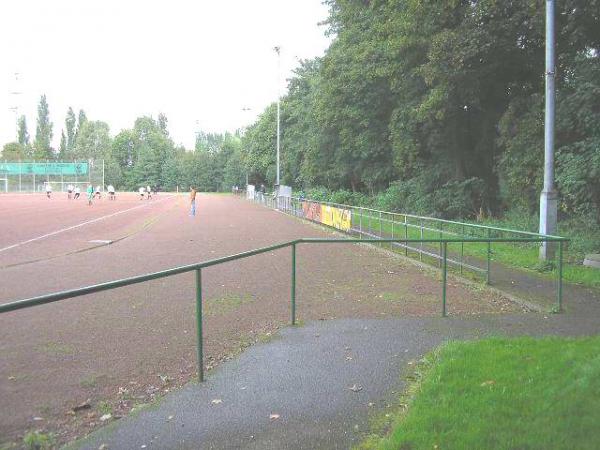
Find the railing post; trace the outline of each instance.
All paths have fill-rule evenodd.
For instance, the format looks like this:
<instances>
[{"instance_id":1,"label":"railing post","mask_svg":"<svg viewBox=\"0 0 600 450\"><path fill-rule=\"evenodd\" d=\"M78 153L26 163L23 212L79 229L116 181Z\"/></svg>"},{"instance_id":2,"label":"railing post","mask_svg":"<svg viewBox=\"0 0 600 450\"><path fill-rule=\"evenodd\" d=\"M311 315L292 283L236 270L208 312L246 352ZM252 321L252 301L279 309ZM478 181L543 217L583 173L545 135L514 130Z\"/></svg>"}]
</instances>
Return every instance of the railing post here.
<instances>
[{"instance_id":1,"label":"railing post","mask_svg":"<svg viewBox=\"0 0 600 450\"><path fill-rule=\"evenodd\" d=\"M563 240L559 241L558 264L558 276L557 303L558 301L557 308L557 312L562 312L563 282Z\"/></svg>"},{"instance_id":2,"label":"railing post","mask_svg":"<svg viewBox=\"0 0 600 450\"><path fill-rule=\"evenodd\" d=\"M360 238L362 239L363 234L362 233L362 208L360 208L359 211L360 211L359 222L359 228Z\"/></svg>"},{"instance_id":3,"label":"railing post","mask_svg":"<svg viewBox=\"0 0 600 450\"><path fill-rule=\"evenodd\" d=\"M492 242L488 241L487 246L487 263L486 280L486 284L490 285L490 279L491 279L490 275L491 261L491 243ZM488 228L488 239L492 238L491 237L491 229Z\"/></svg>"},{"instance_id":4,"label":"railing post","mask_svg":"<svg viewBox=\"0 0 600 450\"><path fill-rule=\"evenodd\" d=\"M445 240L443 243L443 249L442 282L442 318L447 316L446 306L447 288L447 243Z\"/></svg>"},{"instance_id":5,"label":"railing post","mask_svg":"<svg viewBox=\"0 0 600 450\"><path fill-rule=\"evenodd\" d=\"M461 247L460 266L460 273L462 276L463 272L464 252L464 241L461 242ZM465 226L463 223L462 228L461 236L464 240L465 236Z\"/></svg>"},{"instance_id":6,"label":"railing post","mask_svg":"<svg viewBox=\"0 0 600 450\"><path fill-rule=\"evenodd\" d=\"M391 215L391 238L394 239L395 239L395 215L393 212ZM392 242L389 243L390 249L393 249L394 243Z\"/></svg>"},{"instance_id":7,"label":"railing post","mask_svg":"<svg viewBox=\"0 0 600 450\"><path fill-rule=\"evenodd\" d=\"M442 262L442 251L443 245L441 241L439 242L439 250L440 254L439 263L439 267L441 268L443 263ZM439 240L443 239L443 222L440 222L439 236Z\"/></svg>"},{"instance_id":8,"label":"railing post","mask_svg":"<svg viewBox=\"0 0 600 450\"><path fill-rule=\"evenodd\" d=\"M408 226L407 217L405 213L404 217L405 235L405 239L408 240ZM408 242L405 242L405 256L408 256Z\"/></svg>"},{"instance_id":9,"label":"railing post","mask_svg":"<svg viewBox=\"0 0 600 450\"><path fill-rule=\"evenodd\" d=\"M421 240L420 245L419 260L422 261L423 251L423 244L422 240L424 239L423 220L424 219L420 219L420 238Z\"/></svg>"},{"instance_id":10,"label":"railing post","mask_svg":"<svg viewBox=\"0 0 600 450\"><path fill-rule=\"evenodd\" d=\"M203 354L203 328L202 324L203 320L202 315L202 286L201 269L196 269L196 309L197 331L197 348L198 370L198 374L199 382L204 382Z\"/></svg>"},{"instance_id":11,"label":"railing post","mask_svg":"<svg viewBox=\"0 0 600 450\"><path fill-rule=\"evenodd\" d=\"M296 324L296 243L292 243L292 252L291 285L291 324L294 325Z\"/></svg>"},{"instance_id":12,"label":"railing post","mask_svg":"<svg viewBox=\"0 0 600 450\"><path fill-rule=\"evenodd\" d=\"M383 228L382 213L380 210L379 215L379 236L381 240L383 237ZM383 247L383 244L380 244L381 247Z\"/></svg>"}]
</instances>

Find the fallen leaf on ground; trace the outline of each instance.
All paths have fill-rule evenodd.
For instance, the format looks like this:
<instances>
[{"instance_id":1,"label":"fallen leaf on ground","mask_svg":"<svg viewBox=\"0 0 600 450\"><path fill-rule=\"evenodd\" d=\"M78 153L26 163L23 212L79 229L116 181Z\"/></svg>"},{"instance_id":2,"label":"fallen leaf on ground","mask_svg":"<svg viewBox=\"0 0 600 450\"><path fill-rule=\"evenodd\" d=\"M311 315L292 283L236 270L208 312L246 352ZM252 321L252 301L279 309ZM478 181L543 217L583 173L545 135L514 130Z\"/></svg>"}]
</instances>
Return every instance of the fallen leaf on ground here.
<instances>
[{"instance_id":1,"label":"fallen leaf on ground","mask_svg":"<svg viewBox=\"0 0 600 450\"><path fill-rule=\"evenodd\" d=\"M495 384L495 380L488 380L486 381L485 381L479 386L483 387Z\"/></svg>"},{"instance_id":2,"label":"fallen leaf on ground","mask_svg":"<svg viewBox=\"0 0 600 450\"><path fill-rule=\"evenodd\" d=\"M90 409L91 407L90 400L88 400L72 408L73 411L75 412L80 411L86 409Z\"/></svg>"},{"instance_id":3,"label":"fallen leaf on ground","mask_svg":"<svg viewBox=\"0 0 600 450\"><path fill-rule=\"evenodd\" d=\"M112 418L112 414L108 413L109 414L105 414L100 417L100 421L102 421L103 422L108 420Z\"/></svg>"},{"instance_id":4,"label":"fallen leaf on ground","mask_svg":"<svg viewBox=\"0 0 600 450\"><path fill-rule=\"evenodd\" d=\"M222 400L220 399L214 399L210 402L213 404L221 404L222 402Z\"/></svg>"},{"instance_id":5,"label":"fallen leaf on ground","mask_svg":"<svg viewBox=\"0 0 600 450\"><path fill-rule=\"evenodd\" d=\"M174 417L175 416L171 415L169 417L168 415L167 421L169 421L173 419Z\"/></svg>"},{"instance_id":6,"label":"fallen leaf on ground","mask_svg":"<svg viewBox=\"0 0 600 450\"><path fill-rule=\"evenodd\" d=\"M354 385L348 388L350 390L354 392L358 392L362 390L363 389L362 386L355 384Z\"/></svg>"},{"instance_id":7,"label":"fallen leaf on ground","mask_svg":"<svg viewBox=\"0 0 600 450\"><path fill-rule=\"evenodd\" d=\"M348 361L352 360L353 358L351 356L347 356L346 359Z\"/></svg>"},{"instance_id":8,"label":"fallen leaf on ground","mask_svg":"<svg viewBox=\"0 0 600 450\"><path fill-rule=\"evenodd\" d=\"M270 417L268 417L272 420L276 420L280 418L280 415L278 414L270 414Z\"/></svg>"}]
</instances>

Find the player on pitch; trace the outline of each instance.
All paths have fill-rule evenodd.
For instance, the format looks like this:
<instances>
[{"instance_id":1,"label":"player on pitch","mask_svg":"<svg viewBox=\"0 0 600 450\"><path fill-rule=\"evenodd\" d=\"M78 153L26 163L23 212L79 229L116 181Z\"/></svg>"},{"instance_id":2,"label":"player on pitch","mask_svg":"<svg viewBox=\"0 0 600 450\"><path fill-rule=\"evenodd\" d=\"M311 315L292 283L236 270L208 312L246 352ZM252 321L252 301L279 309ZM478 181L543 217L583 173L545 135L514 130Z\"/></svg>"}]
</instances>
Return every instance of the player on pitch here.
<instances>
[{"instance_id":1,"label":"player on pitch","mask_svg":"<svg viewBox=\"0 0 600 450\"><path fill-rule=\"evenodd\" d=\"M109 184L107 188L109 201L110 200L115 200L115 189L113 185L111 184Z\"/></svg>"},{"instance_id":2,"label":"player on pitch","mask_svg":"<svg viewBox=\"0 0 600 450\"><path fill-rule=\"evenodd\" d=\"M190 216L195 216L196 210L196 201L195 203L196 195L196 190L194 186L190 186Z\"/></svg>"},{"instance_id":3,"label":"player on pitch","mask_svg":"<svg viewBox=\"0 0 600 450\"><path fill-rule=\"evenodd\" d=\"M86 191L88 199L88 205L91 206L94 195L94 189L92 185L90 184L87 189Z\"/></svg>"},{"instance_id":4,"label":"player on pitch","mask_svg":"<svg viewBox=\"0 0 600 450\"><path fill-rule=\"evenodd\" d=\"M69 200L72 199L72 195L74 188L75 187L71 184L70 183L67 187L68 197Z\"/></svg>"},{"instance_id":5,"label":"player on pitch","mask_svg":"<svg viewBox=\"0 0 600 450\"><path fill-rule=\"evenodd\" d=\"M50 183L46 183L46 192L47 198L51 198L52 191L52 187Z\"/></svg>"},{"instance_id":6,"label":"player on pitch","mask_svg":"<svg viewBox=\"0 0 600 450\"><path fill-rule=\"evenodd\" d=\"M78 199L80 197L81 191L80 187L78 186L76 186L74 190L74 199Z\"/></svg>"}]
</instances>

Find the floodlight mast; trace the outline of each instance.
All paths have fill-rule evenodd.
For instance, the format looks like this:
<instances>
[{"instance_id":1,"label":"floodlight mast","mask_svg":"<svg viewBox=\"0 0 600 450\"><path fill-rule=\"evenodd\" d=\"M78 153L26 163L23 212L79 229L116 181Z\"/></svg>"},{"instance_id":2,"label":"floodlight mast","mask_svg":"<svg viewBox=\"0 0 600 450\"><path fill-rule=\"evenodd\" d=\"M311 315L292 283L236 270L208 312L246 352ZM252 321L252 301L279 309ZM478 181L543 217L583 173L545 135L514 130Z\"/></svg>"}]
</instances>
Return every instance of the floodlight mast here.
<instances>
[{"instance_id":1,"label":"floodlight mast","mask_svg":"<svg viewBox=\"0 0 600 450\"><path fill-rule=\"evenodd\" d=\"M277 54L277 119L276 158L276 186L280 186L280 96L280 73L281 69L280 60L280 46L275 46L274 49Z\"/></svg>"},{"instance_id":2,"label":"floodlight mast","mask_svg":"<svg viewBox=\"0 0 600 450\"><path fill-rule=\"evenodd\" d=\"M545 77L546 81L545 104L545 134L544 185L540 197L540 212L539 233L544 234L554 235L557 230L557 216L558 196L554 184L554 151L555 129L555 0L546 0L546 70ZM546 260L553 259L555 251L555 243L543 242L540 248L540 260Z\"/></svg>"}]
</instances>

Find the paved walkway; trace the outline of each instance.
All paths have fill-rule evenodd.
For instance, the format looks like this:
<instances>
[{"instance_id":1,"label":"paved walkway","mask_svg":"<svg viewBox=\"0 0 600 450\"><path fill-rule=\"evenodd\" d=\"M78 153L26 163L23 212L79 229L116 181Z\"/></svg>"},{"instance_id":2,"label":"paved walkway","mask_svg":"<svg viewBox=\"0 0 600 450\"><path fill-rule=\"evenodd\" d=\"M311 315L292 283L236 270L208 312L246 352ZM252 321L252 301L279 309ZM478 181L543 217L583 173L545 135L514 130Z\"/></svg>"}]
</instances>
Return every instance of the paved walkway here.
<instances>
[{"instance_id":1,"label":"paved walkway","mask_svg":"<svg viewBox=\"0 0 600 450\"><path fill-rule=\"evenodd\" d=\"M346 449L360 441L368 426L370 415L383 411L404 387L401 374L411 361L448 339L469 339L492 335L591 335L600 332L600 309L595 308L595 314L579 314L569 313L557 315L532 314L437 318L409 318L374 320L339 320L311 322L302 327L285 329L271 342L254 346L238 358L227 363L209 375L208 381L202 384L191 383L181 390L168 396L156 407L119 421L97 432L85 441L81 448L98 449L105 443L106 448L215 449Z\"/></svg>"}]
</instances>

